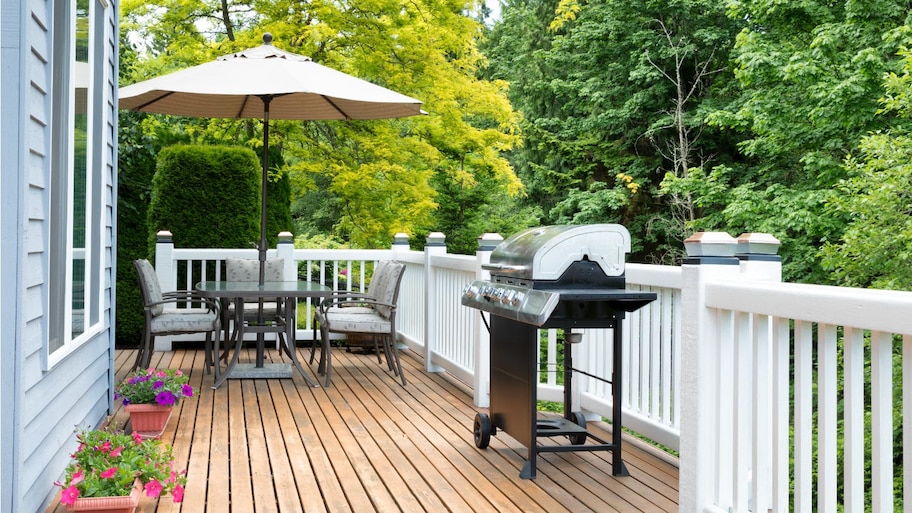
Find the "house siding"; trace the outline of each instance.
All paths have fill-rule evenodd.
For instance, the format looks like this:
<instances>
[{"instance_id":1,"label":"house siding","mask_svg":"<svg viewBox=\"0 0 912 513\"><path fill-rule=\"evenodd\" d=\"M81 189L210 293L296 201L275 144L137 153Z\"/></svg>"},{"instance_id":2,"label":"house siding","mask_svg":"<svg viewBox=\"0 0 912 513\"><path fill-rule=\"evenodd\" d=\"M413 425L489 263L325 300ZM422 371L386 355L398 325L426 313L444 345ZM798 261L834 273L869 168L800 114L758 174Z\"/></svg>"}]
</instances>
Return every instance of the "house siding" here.
<instances>
[{"instance_id":1,"label":"house siding","mask_svg":"<svg viewBox=\"0 0 912 513\"><path fill-rule=\"evenodd\" d=\"M0 258L0 444L0 513L43 512L58 492L53 483L60 478L76 445L73 433L76 426L94 427L104 420L112 406L113 329L116 197L116 174L118 2L108 0L104 18L93 17L96 40L104 46L103 68L94 70L99 99L104 106L101 117L93 118L94 156L101 159L99 176L103 182L93 188L91 201L100 202L103 208L96 216L101 232L103 266L100 273L89 277L101 287L101 328L64 358L49 366L46 353L49 334L49 256L52 150L54 84L52 80L54 9L68 8L69 2L45 0L3 0L0 10L0 134L0 240L4 241Z\"/></svg>"}]
</instances>

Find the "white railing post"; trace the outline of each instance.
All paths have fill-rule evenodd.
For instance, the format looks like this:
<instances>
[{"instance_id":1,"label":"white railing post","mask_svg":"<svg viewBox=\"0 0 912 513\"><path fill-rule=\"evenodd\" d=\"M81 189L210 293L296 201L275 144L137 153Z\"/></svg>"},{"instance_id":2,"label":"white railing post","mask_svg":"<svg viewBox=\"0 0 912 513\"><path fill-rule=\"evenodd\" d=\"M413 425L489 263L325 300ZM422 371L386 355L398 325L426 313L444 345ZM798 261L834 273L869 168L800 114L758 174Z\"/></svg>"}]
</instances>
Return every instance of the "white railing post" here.
<instances>
[{"instance_id":1,"label":"white railing post","mask_svg":"<svg viewBox=\"0 0 912 513\"><path fill-rule=\"evenodd\" d=\"M737 279L739 272L739 261L733 256L736 242L730 235L719 233L697 233L684 242L689 255L682 265L682 307L681 394L679 493L679 512L684 513L704 513L706 507L716 503L716 490L725 486L718 481L724 477L720 474L720 436L731 438L731 433L722 433L720 427L720 370L718 336L719 329L717 315L706 307L706 283L718 280Z\"/></svg>"},{"instance_id":2,"label":"white railing post","mask_svg":"<svg viewBox=\"0 0 912 513\"><path fill-rule=\"evenodd\" d=\"M426 239L424 254L426 278L425 283L425 331L424 335L426 352L425 363L427 372L443 372L444 368L433 363L433 355L437 345L437 317L439 313L437 308L436 285L436 272L432 265L431 259L432 255L446 254L445 235L439 232L431 232Z\"/></svg>"},{"instance_id":3,"label":"white railing post","mask_svg":"<svg viewBox=\"0 0 912 513\"><path fill-rule=\"evenodd\" d=\"M393 258L399 261L399 253L407 253L410 249L409 242L409 238L408 234L401 232L394 234L394 240L391 249L393 253Z\"/></svg>"},{"instance_id":4,"label":"white railing post","mask_svg":"<svg viewBox=\"0 0 912 513\"><path fill-rule=\"evenodd\" d=\"M157 232L154 267L160 283L163 292L165 292L177 290L176 283L176 274L174 268L174 251L173 234L169 231L164 230ZM172 336L155 337L154 351L172 351Z\"/></svg>"},{"instance_id":5,"label":"white railing post","mask_svg":"<svg viewBox=\"0 0 912 513\"><path fill-rule=\"evenodd\" d=\"M478 407L488 407L490 403L490 336L487 321L475 322L474 339L473 404ZM491 254L494 249L504 239L501 235L494 233L484 233L478 240L478 247L476 251L477 264L476 275L476 280L490 280L490 272L481 267L490 262ZM483 311L477 310L481 320L485 319Z\"/></svg>"},{"instance_id":6,"label":"white railing post","mask_svg":"<svg viewBox=\"0 0 912 513\"><path fill-rule=\"evenodd\" d=\"M284 259L283 276L284 280L297 280L297 263L294 259L294 250L293 235L291 232L283 231L278 234L277 248L277 256Z\"/></svg>"}]
</instances>

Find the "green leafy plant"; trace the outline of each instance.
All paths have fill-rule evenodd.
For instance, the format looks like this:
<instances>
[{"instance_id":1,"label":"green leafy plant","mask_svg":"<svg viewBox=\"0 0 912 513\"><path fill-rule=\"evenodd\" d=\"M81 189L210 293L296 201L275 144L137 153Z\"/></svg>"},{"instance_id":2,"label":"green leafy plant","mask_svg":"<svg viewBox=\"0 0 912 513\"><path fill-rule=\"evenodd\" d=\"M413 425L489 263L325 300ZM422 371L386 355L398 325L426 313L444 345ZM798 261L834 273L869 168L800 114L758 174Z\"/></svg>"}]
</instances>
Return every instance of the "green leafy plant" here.
<instances>
[{"instance_id":1,"label":"green leafy plant","mask_svg":"<svg viewBox=\"0 0 912 513\"><path fill-rule=\"evenodd\" d=\"M129 435L122 431L101 430L79 430L76 436L79 442L79 446L66 470L64 481L54 483L62 488L61 503L65 505L74 504L78 498L126 496L130 494L136 480L140 480L147 496L154 498L169 492L175 502L182 502L186 480L186 471L175 471L171 447L157 439L143 439L136 433Z\"/></svg>"},{"instance_id":2,"label":"green leafy plant","mask_svg":"<svg viewBox=\"0 0 912 513\"><path fill-rule=\"evenodd\" d=\"M151 368L146 370L137 371L128 375L115 389L115 399L122 399L123 405L134 404L149 404L156 403L163 406L170 406L175 404L183 397L193 397L194 389L188 384L188 377L178 369L170 369L158 370Z\"/></svg>"}]
</instances>

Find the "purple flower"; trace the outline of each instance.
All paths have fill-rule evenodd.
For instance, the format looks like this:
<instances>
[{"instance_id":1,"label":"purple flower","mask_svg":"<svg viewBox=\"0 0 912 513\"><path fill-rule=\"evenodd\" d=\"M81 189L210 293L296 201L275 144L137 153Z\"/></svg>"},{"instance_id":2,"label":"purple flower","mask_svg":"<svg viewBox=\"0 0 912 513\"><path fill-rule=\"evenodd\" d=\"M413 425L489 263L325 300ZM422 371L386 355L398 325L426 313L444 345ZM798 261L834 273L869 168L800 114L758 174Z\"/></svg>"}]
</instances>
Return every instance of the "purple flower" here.
<instances>
[{"instance_id":1,"label":"purple flower","mask_svg":"<svg viewBox=\"0 0 912 513\"><path fill-rule=\"evenodd\" d=\"M177 398L174 393L168 390L165 390L156 395L155 399L158 404L162 406L169 406L173 405L177 402Z\"/></svg>"},{"instance_id":2,"label":"purple flower","mask_svg":"<svg viewBox=\"0 0 912 513\"><path fill-rule=\"evenodd\" d=\"M155 390L157 390L163 387L164 385L164 381L159 380L159 381L154 382L152 389Z\"/></svg>"},{"instance_id":3,"label":"purple flower","mask_svg":"<svg viewBox=\"0 0 912 513\"><path fill-rule=\"evenodd\" d=\"M193 387L188 384L184 384L182 387L182 394L186 397L192 397L193 395Z\"/></svg>"}]
</instances>

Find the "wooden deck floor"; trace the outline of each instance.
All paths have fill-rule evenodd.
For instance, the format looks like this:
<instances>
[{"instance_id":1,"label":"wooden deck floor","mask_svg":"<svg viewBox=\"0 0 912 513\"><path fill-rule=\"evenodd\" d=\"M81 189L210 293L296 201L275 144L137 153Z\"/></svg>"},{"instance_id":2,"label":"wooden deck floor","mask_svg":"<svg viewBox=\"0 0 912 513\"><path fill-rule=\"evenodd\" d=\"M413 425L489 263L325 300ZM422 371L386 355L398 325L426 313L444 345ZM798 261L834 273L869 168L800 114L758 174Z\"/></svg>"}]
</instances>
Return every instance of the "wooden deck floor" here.
<instances>
[{"instance_id":1,"label":"wooden deck floor","mask_svg":"<svg viewBox=\"0 0 912 513\"><path fill-rule=\"evenodd\" d=\"M424 373L419 360L403 357L409 384L403 388L373 356L334 350L334 380L331 388L309 388L299 374L291 380L230 380L218 390L211 390L212 378L204 373L201 349L154 353L153 366L179 368L189 372L198 397L181 402L162 438L173 445L178 465L188 469L188 485L183 504L174 504L168 496L156 501L144 496L136 512L243 513L288 512L549 512L648 512L677 511L678 468L652 452L624 442L624 459L631 476L618 478L611 475L610 451L539 454L537 480L520 480L519 475L527 450L508 435L498 432L485 451L474 447L471 428L476 410L466 389L444 377ZM134 355L133 351L118 351L117 378L123 376ZM46 513L64 513L64 509L55 504ZM598 432L602 424L589 422L589 431ZM126 420L119 407L115 419ZM543 443L568 443L550 438Z\"/></svg>"}]
</instances>

